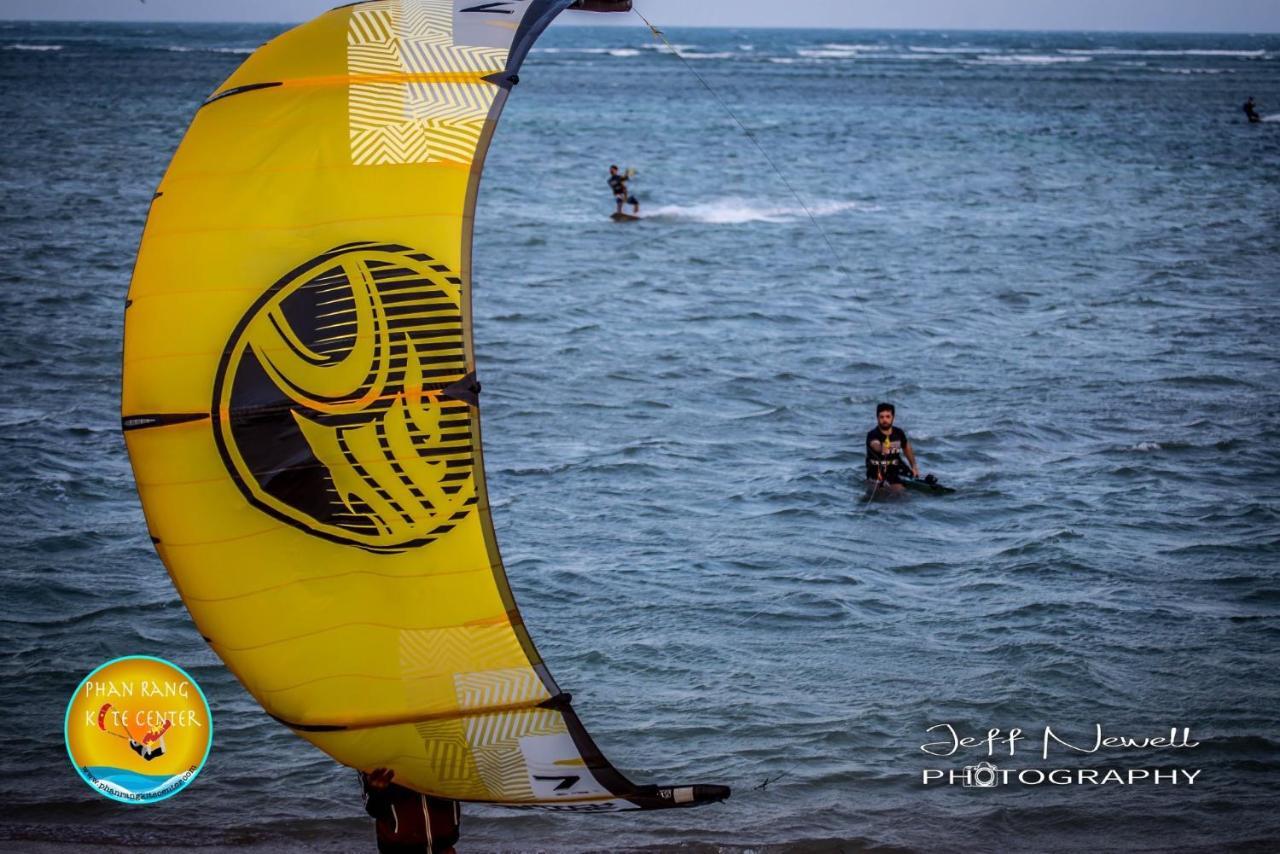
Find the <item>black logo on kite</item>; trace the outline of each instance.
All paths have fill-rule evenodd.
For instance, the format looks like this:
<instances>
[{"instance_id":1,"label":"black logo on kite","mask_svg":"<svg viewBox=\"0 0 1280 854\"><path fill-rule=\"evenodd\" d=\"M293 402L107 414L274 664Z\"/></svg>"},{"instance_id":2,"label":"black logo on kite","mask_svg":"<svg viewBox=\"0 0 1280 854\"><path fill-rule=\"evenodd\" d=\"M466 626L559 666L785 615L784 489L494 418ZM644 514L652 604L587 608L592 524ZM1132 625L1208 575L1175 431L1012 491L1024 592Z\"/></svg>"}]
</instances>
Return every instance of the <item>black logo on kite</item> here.
<instances>
[{"instance_id":1,"label":"black logo on kite","mask_svg":"<svg viewBox=\"0 0 1280 854\"><path fill-rule=\"evenodd\" d=\"M427 544L452 530L476 505L472 419L473 382L467 373L462 311L462 281L454 272L428 255L397 244L357 243L337 247L286 274L253 305L234 330L218 369L213 407L215 434L224 460L249 502L310 534L376 551L395 552Z\"/></svg>"},{"instance_id":2,"label":"black logo on kite","mask_svg":"<svg viewBox=\"0 0 1280 854\"><path fill-rule=\"evenodd\" d=\"M575 784L581 779L581 775L550 776L538 775L533 775L533 779L540 781L551 781L556 780L561 781L554 787L554 791L563 791L572 789Z\"/></svg>"}]
</instances>

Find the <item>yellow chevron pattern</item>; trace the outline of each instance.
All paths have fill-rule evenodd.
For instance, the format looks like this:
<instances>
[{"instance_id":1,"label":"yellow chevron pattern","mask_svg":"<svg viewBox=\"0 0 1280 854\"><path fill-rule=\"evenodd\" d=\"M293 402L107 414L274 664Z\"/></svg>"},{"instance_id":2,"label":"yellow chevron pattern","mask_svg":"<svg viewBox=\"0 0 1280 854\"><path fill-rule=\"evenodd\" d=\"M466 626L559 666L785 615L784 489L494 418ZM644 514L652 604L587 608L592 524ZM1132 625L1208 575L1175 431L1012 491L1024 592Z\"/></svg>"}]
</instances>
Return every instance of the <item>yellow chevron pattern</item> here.
<instances>
[{"instance_id":1,"label":"yellow chevron pattern","mask_svg":"<svg viewBox=\"0 0 1280 854\"><path fill-rule=\"evenodd\" d=\"M550 695L541 681L532 669L526 667L486 672L458 674L454 677L459 709L470 710L508 706L519 704L539 702L550 699Z\"/></svg>"},{"instance_id":2,"label":"yellow chevron pattern","mask_svg":"<svg viewBox=\"0 0 1280 854\"><path fill-rule=\"evenodd\" d=\"M357 165L388 165L448 161L469 165L473 160L483 127L498 89L488 82L441 82L412 80L405 82L353 83L349 88L349 127L352 162ZM471 74L480 77L501 71L506 65L508 50L454 45L453 41L453 5L451 0L381 0L354 8L348 28L348 69L351 76L453 73Z\"/></svg>"},{"instance_id":3,"label":"yellow chevron pattern","mask_svg":"<svg viewBox=\"0 0 1280 854\"><path fill-rule=\"evenodd\" d=\"M499 800L521 801L534 799L529 770L519 744L520 739L527 736L567 734L565 722L559 713L551 710L538 709L527 711L482 716L466 719L466 733L480 778Z\"/></svg>"},{"instance_id":4,"label":"yellow chevron pattern","mask_svg":"<svg viewBox=\"0 0 1280 854\"><path fill-rule=\"evenodd\" d=\"M476 679L480 685L497 684L499 678L488 673L473 673L484 666L479 662L500 662L517 666L496 671L502 675L523 672L538 682L509 623L491 625L442 627L437 629L413 629L399 631L399 667L403 677L406 694L412 704L421 708L440 702L439 680L453 681L458 678ZM515 691L472 690L469 694L455 687L459 708L469 710L510 704L505 702L485 703L484 699L515 695ZM526 695L517 700L549 698L544 688L539 694L531 694L526 690ZM479 702L465 702L464 696L479 698ZM507 681L517 684L513 675L507 675Z\"/></svg>"},{"instance_id":5,"label":"yellow chevron pattern","mask_svg":"<svg viewBox=\"0 0 1280 854\"><path fill-rule=\"evenodd\" d=\"M496 794L490 791L483 783L475 764L462 727L457 720L418 723L413 726L422 740L424 761L433 766L433 775L451 789L463 793L458 797L470 800L492 800Z\"/></svg>"}]
</instances>

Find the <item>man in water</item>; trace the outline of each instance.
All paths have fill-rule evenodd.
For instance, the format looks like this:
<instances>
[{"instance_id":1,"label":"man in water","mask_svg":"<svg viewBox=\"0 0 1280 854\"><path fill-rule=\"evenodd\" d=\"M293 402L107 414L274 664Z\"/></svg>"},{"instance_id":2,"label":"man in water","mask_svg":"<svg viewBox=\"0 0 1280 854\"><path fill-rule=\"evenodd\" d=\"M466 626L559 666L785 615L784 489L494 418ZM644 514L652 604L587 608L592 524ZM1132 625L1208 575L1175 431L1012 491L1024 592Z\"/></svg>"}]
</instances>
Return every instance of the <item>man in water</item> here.
<instances>
[{"instance_id":1,"label":"man in water","mask_svg":"<svg viewBox=\"0 0 1280 854\"><path fill-rule=\"evenodd\" d=\"M891 403L880 403L877 407L877 426L868 432L866 446L866 478L875 488L899 491L904 489L901 480L901 455L905 454L913 477L920 478L913 449L904 431L894 425L895 409Z\"/></svg>"},{"instance_id":2,"label":"man in water","mask_svg":"<svg viewBox=\"0 0 1280 854\"><path fill-rule=\"evenodd\" d=\"M1261 118L1257 112L1254 99L1251 95L1243 106L1243 109L1250 123L1257 123L1261 121Z\"/></svg>"},{"instance_id":3,"label":"man in water","mask_svg":"<svg viewBox=\"0 0 1280 854\"><path fill-rule=\"evenodd\" d=\"M630 192L627 186L628 176L620 173L618 165L611 165L608 182L616 200L616 213L621 214L624 204L631 204L633 208L633 215L639 215L639 202Z\"/></svg>"},{"instance_id":4,"label":"man in water","mask_svg":"<svg viewBox=\"0 0 1280 854\"><path fill-rule=\"evenodd\" d=\"M460 807L457 801L432 797L393 783L394 771L380 767L369 773L359 772L366 810L376 821L377 849L382 854L454 854L454 847L459 837Z\"/></svg>"}]
</instances>

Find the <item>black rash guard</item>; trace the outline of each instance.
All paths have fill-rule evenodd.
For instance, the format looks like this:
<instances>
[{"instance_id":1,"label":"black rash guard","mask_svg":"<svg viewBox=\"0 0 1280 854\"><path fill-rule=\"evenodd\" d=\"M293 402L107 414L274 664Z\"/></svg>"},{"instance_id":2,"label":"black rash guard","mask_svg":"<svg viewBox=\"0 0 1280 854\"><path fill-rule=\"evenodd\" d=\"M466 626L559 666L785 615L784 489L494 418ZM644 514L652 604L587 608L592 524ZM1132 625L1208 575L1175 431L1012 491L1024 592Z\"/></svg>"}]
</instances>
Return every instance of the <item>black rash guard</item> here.
<instances>
[{"instance_id":1,"label":"black rash guard","mask_svg":"<svg viewBox=\"0 0 1280 854\"><path fill-rule=\"evenodd\" d=\"M392 783L380 790L369 785L367 776L361 773L360 778L363 789L366 812L375 819L378 851L384 854L444 854L452 849L459 837L460 809L457 801L432 797Z\"/></svg>"},{"instance_id":2,"label":"black rash guard","mask_svg":"<svg viewBox=\"0 0 1280 854\"><path fill-rule=\"evenodd\" d=\"M908 442L907 436L901 428L895 426L890 429L888 437L877 427L868 432L866 442L866 477L871 480L878 480L883 470L885 480L892 483L900 482L901 452ZM873 440L881 443L881 451L877 452L872 447Z\"/></svg>"}]
</instances>

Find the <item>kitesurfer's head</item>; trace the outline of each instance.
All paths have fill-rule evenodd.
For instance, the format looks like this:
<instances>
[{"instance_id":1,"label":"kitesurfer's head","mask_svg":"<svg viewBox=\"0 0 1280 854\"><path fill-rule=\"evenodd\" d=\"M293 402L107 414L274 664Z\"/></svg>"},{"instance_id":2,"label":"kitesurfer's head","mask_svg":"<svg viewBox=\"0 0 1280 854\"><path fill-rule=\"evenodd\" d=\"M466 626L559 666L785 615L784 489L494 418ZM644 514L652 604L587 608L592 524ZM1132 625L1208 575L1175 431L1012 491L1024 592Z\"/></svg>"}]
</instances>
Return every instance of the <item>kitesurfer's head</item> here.
<instances>
[{"instance_id":1,"label":"kitesurfer's head","mask_svg":"<svg viewBox=\"0 0 1280 854\"><path fill-rule=\"evenodd\" d=\"M889 403L879 403L876 410L877 416L877 421L880 428L886 430L893 426L895 415L895 409L893 405Z\"/></svg>"},{"instance_id":2,"label":"kitesurfer's head","mask_svg":"<svg viewBox=\"0 0 1280 854\"><path fill-rule=\"evenodd\" d=\"M610 174L615 176L618 172L619 167L616 165L610 165Z\"/></svg>"}]
</instances>

